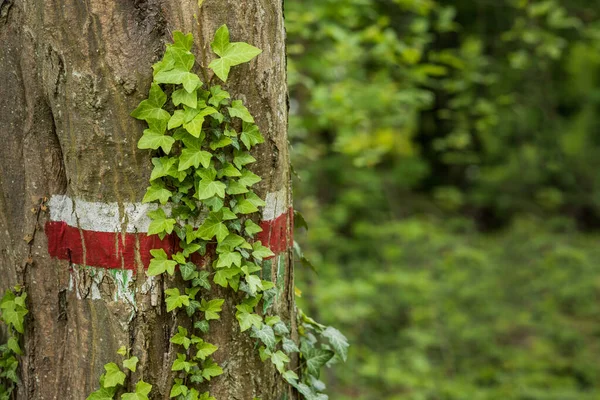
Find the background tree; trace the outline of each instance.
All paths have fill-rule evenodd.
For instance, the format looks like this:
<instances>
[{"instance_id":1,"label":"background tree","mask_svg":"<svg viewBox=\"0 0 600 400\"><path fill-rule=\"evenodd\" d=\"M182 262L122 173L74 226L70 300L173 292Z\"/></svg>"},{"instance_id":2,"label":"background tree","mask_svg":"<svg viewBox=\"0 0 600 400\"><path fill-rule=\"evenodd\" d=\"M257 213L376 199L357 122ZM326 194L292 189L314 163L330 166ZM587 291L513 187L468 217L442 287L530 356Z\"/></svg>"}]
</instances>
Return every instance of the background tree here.
<instances>
[{"instance_id":1,"label":"background tree","mask_svg":"<svg viewBox=\"0 0 600 400\"><path fill-rule=\"evenodd\" d=\"M152 398L168 398L171 382L171 366L175 352L169 340L179 322L164 311L163 280L147 279L144 270L147 258L144 212L140 202L148 184L151 166L149 154L136 148L144 125L128 115L147 94L152 77L151 65L161 56L173 30L193 32L197 67L206 67L213 57L209 44L218 25L228 24L234 40L242 40L262 49L263 53L251 63L232 72L227 86L233 97L242 97L267 140L254 154L258 161L252 170L263 178L257 193L268 202L262 219L281 217L279 211L286 210L282 236L291 234L287 210L291 206L286 128L287 122L285 54L282 3L275 1L239 0L111 2L58 0L54 1L3 1L0 5L0 78L1 82L0 121L4 146L0 149L1 290L20 283L27 289L29 310L21 368L22 383L18 391L18 399L82 399L96 387L99 375L121 345L127 345L141 362L133 375L153 384ZM211 341L221 349L213 356L224 368L224 374L210 382L210 393L217 398L271 399L294 395L269 363L262 363L248 334L239 334L231 293L218 293L226 299L219 325L210 332ZM272 264L272 279L283 288L276 307L283 319L294 324L293 277L288 248L283 248Z\"/></svg>"}]
</instances>

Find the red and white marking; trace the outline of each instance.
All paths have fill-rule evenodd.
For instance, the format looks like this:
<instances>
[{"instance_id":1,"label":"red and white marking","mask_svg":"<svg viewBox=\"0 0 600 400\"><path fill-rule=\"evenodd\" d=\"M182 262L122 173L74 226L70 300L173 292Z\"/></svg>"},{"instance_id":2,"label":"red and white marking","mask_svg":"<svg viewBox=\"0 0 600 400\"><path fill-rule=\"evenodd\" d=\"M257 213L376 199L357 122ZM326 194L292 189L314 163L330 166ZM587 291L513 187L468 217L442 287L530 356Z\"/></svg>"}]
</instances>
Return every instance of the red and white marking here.
<instances>
[{"instance_id":1,"label":"red and white marking","mask_svg":"<svg viewBox=\"0 0 600 400\"><path fill-rule=\"evenodd\" d=\"M46 223L45 230L48 240L48 251L50 256L69 261L74 264L113 269L121 269L132 270L136 269L136 258L138 249L143 266L147 268L151 258L150 249L163 248L169 255L178 250L178 238L173 234L160 240L157 235L147 235L150 220L147 216L147 211L158 208L157 204L125 203L120 206L115 202L107 203L91 202L62 195L53 195L47 203L51 219ZM286 250L292 245L291 229L287 228L293 221L293 213L287 190L282 190L267 194L261 225L263 231L256 236L276 254Z\"/></svg>"}]
</instances>

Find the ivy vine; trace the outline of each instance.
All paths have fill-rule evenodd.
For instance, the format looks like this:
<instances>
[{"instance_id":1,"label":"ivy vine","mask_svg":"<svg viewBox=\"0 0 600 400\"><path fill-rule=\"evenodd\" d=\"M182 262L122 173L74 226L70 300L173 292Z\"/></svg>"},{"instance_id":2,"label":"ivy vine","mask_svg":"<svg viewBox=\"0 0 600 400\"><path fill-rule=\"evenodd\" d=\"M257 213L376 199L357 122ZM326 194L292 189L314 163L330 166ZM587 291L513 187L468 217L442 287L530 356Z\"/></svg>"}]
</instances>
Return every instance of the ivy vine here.
<instances>
[{"instance_id":1,"label":"ivy vine","mask_svg":"<svg viewBox=\"0 0 600 400\"><path fill-rule=\"evenodd\" d=\"M259 209L266 204L251 188L262 179L247 167L256 161L249 150L265 141L253 117L240 99L234 99L219 84L203 83L198 75L192 71L196 60L192 53L193 35L176 31L161 60L153 65L153 82L148 95L130 115L149 124L138 143L138 148L153 150L150 184L143 199L143 203L158 203L157 208L147 213L151 220L148 233L162 238L173 233L177 235L181 250L170 256L162 248L150 250L152 258L147 272L149 276L167 275L173 277L177 271L187 286L182 291L177 286L165 290L166 310L175 313L184 312L191 320L192 332L180 325L170 341L180 348L171 368L175 378L169 396L178 400L215 400L209 392L199 393L195 385L217 377L224 372L212 357L219 348L201 337L209 331L211 321L219 320L224 298L208 298L213 284L246 294L236 308L236 317L240 329L259 341L258 352L263 363L269 359L283 378L308 400L328 398L321 392L325 386L318 380L320 367L339 358L346 359L347 341L337 330L319 324L299 311L301 340L299 345L291 339L289 326L277 316L269 314L278 290L271 281L263 280L258 273L265 258L275 255L254 236L263 230L256 222ZM216 32L210 47L218 57L207 66L225 84L232 66L248 62L261 53L260 49L243 42L230 42L228 27L224 24ZM102 400L115 395L114 388L123 383L124 376L116 364L112 363L101 380L101 389L89 396L87 400ZM152 385L141 381L134 397L120 397L124 399L146 399ZM295 371L289 368L291 353L300 353L301 371ZM117 375L118 380L108 378Z\"/></svg>"},{"instance_id":2,"label":"ivy vine","mask_svg":"<svg viewBox=\"0 0 600 400\"><path fill-rule=\"evenodd\" d=\"M27 294L21 286L16 286L14 290L8 289L0 300L0 320L6 324L7 328L8 338L6 343L0 345L0 400L8 400L12 398L18 384L19 384L18 371L19 362L18 357L23 354L21 347L24 330L24 326L25 316L29 313L26 304Z\"/></svg>"}]
</instances>

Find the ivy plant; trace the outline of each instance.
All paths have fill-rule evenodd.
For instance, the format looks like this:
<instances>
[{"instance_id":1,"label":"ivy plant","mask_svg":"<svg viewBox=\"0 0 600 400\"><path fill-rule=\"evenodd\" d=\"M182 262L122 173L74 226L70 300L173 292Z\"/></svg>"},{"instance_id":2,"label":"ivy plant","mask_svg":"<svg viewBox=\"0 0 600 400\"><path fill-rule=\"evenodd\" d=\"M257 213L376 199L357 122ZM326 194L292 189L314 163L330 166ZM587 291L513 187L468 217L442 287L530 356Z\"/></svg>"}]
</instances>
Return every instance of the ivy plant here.
<instances>
[{"instance_id":1,"label":"ivy plant","mask_svg":"<svg viewBox=\"0 0 600 400\"><path fill-rule=\"evenodd\" d=\"M22 287L18 286L12 290L10 289L6 291L0 300L0 320L6 324L7 328L8 338L6 343L0 345L0 400L8 400L13 398L17 386L19 382L18 374L19 358L23 353L21 348L24 331L25 316L29 313L26 304L27 294Z\"/></svg>"}]
</instances>

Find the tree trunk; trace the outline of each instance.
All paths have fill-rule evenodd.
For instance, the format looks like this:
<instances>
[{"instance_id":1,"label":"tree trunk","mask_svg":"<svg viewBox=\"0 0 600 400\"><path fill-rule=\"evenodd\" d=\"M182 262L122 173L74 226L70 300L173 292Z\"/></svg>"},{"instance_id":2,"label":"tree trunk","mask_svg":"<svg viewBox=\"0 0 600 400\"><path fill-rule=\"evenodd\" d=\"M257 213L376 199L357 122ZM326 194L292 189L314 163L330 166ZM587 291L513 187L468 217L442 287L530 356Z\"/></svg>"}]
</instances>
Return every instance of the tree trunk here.
<instances>
[{"instance_id":1,"label":"tree trunk","mask_svg":"<svg viewBox=\"0 0 600 400\"><path fill-rule=\"evenodd\" d=\"M147 94L152 80L151 65L161 57L173 30L193 33L198 67L206 67L213 57L209 44L217 27L226 22L234 41L244 41L264 50L252 63L233 68L227 87L233 97L242 98L265 136L265 143L256 147L254 172L263 178L256 192L268 202L263 212L263 238L277 254L266 274L281 290L274 309L295 329L293 270L290 262L291 202L287 130L287 99L282 1L275 0L205 0L199 9L197 0L0 0L0 240L0 291L20 283L27 289L29 314L27 320L17 399L83 399L96 388L105 363L117 360L116 349L125 344L141 361L135 376L153 384L151 399L168 399L171 382L170 370L176 351L168 341L180 322L164 309L163 294L167 282L147 278L144 267L147 263L149 239L143 232L147 225L141 200L148 184L151 167L149 152L135 148L145 126L128 115ZM209 340L220 347L214 356L225 372L210 382L210 393L218 399L262 400L296 398L271 364L260 362L253 338L239 330L230 288L217 294L226 298L221 320L212 323Z\"/></svg>"}]
</instances>

